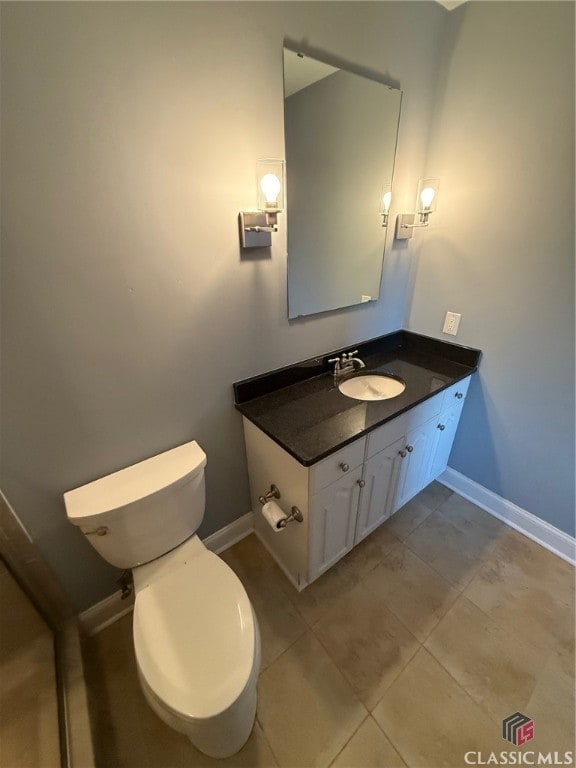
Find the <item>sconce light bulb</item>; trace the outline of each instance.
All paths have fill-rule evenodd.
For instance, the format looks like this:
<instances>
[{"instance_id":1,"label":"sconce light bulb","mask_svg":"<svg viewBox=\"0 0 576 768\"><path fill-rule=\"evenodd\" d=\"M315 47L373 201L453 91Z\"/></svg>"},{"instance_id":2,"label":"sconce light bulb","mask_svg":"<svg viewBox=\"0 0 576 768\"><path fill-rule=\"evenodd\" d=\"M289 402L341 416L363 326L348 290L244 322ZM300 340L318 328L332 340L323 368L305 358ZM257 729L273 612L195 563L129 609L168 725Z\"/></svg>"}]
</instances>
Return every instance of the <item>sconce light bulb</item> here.
<instances>
[{"instance_id":1,"label":"sconce light bulb","mask_svg":"<svg viewBox=\"0 0 576 768\"><path fill-rule=\"evenodd\" d=\"M281 188L281 183L275 174L268 173L263 176L260 182L261 189L264 195L267 204L272 205L277 203L278 198Z\"/></svg>"},{"instance_id":2,"label":"sconce light bulb","mask_svg":"<svg viewBox=\"0 0 576 768\"><path fill-rule=\"evenodd\" d=\"M387 191L383 196L383 211L384 213L388 213L390 208L392 195L390 191Z\"/></svg>"},{"instance_id":3,"label":"sconce light bulb","mask_svg":"<svg viewBox=\"0 0 576 768\"><path fill-rule=\"evenodd\" d=\"M435 196L435 191L433 187L426 187L420 192L420 197L422 205L425 209L429 208Z\"/></svg>"}]
</instances>

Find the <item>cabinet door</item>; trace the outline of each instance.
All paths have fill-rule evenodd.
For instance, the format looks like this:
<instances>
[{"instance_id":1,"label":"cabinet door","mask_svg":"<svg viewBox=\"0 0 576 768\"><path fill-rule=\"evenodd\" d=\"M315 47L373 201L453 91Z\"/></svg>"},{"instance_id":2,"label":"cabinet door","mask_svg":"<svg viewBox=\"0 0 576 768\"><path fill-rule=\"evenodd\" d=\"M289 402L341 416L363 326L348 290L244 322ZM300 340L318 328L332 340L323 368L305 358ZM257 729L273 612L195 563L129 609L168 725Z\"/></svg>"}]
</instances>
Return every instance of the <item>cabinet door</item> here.
<instances>
[{"instance_id":1,"label":"cabinet door","mask_svg":"<svg viewBox=\"0 0 576 768\"><path fill-rule=\"evenodd\" d=\"M420 427L410 432L406 437L405 446L400 454L402 458L398 479L397 491L393 506L393 512L405 504L429 483L432 445L436 430L437 420L433 419Z\"/></svg>"},{"instance_id":2,"label":"cabinet door","mask_svg":"<svg viewBox=\"0 0 576 768\"><path fill-rule=\"evenodd\" d=\"M435 479L446 469L450 455L451 449L457 429L462 408L458 405L446 411L440 415L437 421L436 428L432 443L432 455L429 480L430 482Z\"/></svg>"},{"instance_id":3,"label":"cabinet door","mask_svg":"<svg viewBox=\"0 0 576 768\"><path fill-rule=\"evenodd\" d=\"M355 543L359 542L369 534L392 514L400 465L402 461L400 451L405 447L405 438L404 436L368 460L364 465L363 484L360 498L356 530Z\"/></svg>"},{"instance_id":4,"label":"cabinet door","mask_svg":"<svg viewBox=\"0 0 576 768\"><path fill-rule=\"evenodd\" d=\"M333 565L353 547L358 505L362 467L346 473L342 478L323 489L312 497L310 508L310 581L316 578Z\"/></svg>"}]
</instances>

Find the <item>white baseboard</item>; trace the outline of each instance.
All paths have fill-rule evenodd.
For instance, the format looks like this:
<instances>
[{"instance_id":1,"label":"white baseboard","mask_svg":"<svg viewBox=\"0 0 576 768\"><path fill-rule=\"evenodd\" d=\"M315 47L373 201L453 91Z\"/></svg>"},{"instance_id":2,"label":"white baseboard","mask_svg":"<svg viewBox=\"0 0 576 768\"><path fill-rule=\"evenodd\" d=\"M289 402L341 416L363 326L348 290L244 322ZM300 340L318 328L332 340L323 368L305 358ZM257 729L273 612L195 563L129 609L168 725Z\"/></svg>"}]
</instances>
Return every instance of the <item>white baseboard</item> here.
<instances>
[{"instance_id":1,"label":"white baseboard","mask_svg":"<svg viewBox=\"0 0 576 768\"><path fill-rule=\"evenodd\" d=\"M537 543L572 564L576 564L576 539L520 507L498 495L460 473L448 467L438 479L438 481Z\"/></svg>"},{"instance_id":2,"label":"white baseboard","mask_svg":"<svg viewBox=\"0 0 576 768\"><path fill-rule=\"evenodd\" d=\"M121 599L121 591L119 590L81 613L78 618L82 631L90 636L95 635L134 609L134 594L124 600ZM254 530L253 513L249 512L223 528L203 539L204 545L210 550L218 554L230 547L248 535Z\"/></svg>"},{"instance_id":3,"label":"white baseboard","mask_svg":"<svg viewBox=\"0 0 576 768\"><path fill-rule=\"evenodd\" d=\"M123 600L121 598L122 593L119 589L118 591L107 597L79 614L78 619L81 628L84 633L91 636L96 634L127 614L133 610L134 600L133 594Z\"/></svg>"},{"instance_id":4,"label":"white baseboard","mask_svg":"<svg viewBox=\"0 0 576 768\"><path fill-rule=\"evenodd\" d=\"M248 512L228 525L203 539L204 545L210 550L218 554L232 546L253 532L254 528L254 517L253 512Z\"/></svg>"}]
</instances>

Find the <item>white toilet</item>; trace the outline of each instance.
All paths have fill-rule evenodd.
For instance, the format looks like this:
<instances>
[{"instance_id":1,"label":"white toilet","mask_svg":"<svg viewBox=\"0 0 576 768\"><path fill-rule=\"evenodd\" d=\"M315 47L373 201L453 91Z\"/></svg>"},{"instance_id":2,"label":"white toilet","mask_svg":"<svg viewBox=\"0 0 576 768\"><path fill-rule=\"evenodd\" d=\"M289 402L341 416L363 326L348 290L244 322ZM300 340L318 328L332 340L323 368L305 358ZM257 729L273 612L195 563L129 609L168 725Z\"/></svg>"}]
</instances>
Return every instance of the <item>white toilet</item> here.
<instances>
[{"instance_id":1,"label":"white toilet","mask_svg":"<svg viewBox=\"0 0 576 768\"><path fill-rule=\"evenodd\" d=\"M206 456L195 440L63 494L69 521L80 528L102 557L119 568L133 568L135 595L133 626L135 653L141 686L149 705L166 724L186 735L199 750L212 757L221 758L235 754L251 734L256 710L256 685L260 667L260 640L257 620L245 590L234 572L195 535L204 515Z\"/></svg>"}]
</instances>

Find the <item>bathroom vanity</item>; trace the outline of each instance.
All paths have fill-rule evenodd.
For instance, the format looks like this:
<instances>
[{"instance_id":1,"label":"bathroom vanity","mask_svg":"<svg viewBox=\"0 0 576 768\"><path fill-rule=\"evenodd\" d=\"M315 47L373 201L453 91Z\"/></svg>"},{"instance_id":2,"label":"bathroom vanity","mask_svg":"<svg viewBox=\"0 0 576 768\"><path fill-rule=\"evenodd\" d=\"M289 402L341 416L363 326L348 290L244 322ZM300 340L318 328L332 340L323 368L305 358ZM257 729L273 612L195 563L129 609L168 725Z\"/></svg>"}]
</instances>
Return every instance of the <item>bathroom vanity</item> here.
<instances>
[{"instance_id":1,"label":"bathroom vanity","mask_svg":"<svg viewBox=\"0 0 576 768\"><path fill-rule=\"evenodd\" d=\"M355 346L369 373L389 373L405 381L406 389L394 399L365 402L349 398L339 391L327 361L340 351L234 384L237 409L242 412L256 533L297 589L303 590L446 469L471 377L479 363L480 351L401 331ZM278 531L262 516L260 499L274 484L281 495L275 500L287 517L295 506L302 514L302 522L293 521Z\"/></svg>"}]
</instances>

